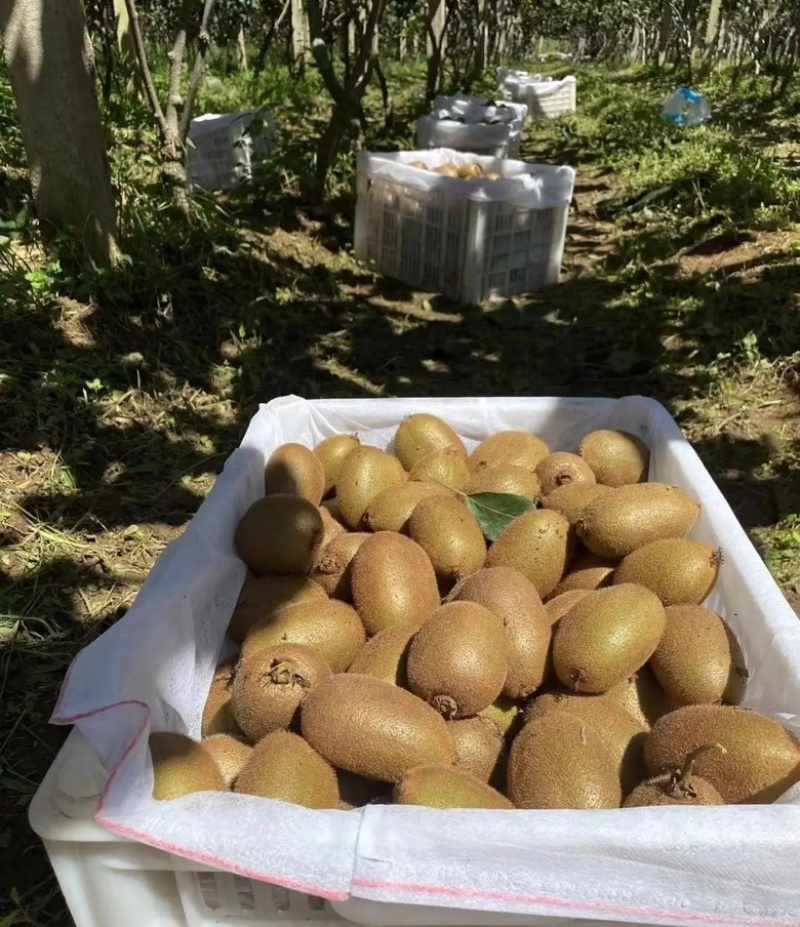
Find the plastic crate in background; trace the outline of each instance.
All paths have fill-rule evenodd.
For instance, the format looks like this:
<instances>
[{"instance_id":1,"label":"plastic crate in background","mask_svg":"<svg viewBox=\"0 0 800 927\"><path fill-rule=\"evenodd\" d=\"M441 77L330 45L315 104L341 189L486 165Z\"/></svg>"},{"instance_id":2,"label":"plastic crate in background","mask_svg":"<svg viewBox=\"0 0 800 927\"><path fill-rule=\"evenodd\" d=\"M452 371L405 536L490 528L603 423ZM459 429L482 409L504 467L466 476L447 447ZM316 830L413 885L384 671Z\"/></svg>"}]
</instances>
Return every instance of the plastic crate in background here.
<instances>
[{"instance_id":1,"label":"plastic crate in background","mask_svg":"<svg viewBox=\"0 0 800 927\"><path fill-rule=\"evenodd\" d=\"M418 288L439 292L462 303L476 304L488 299L539 290L559 281L569 208L575 177L574 169L468 155L449 149L359 155L355 231L355 254L359 259L372 263L379 272ZM478 161L484 171L500 174L500 180L463 180L408 166L414 160L432 168L448 163L458 166Z\"/></svg>"},{"instance_id":2,"label":"plastic crate in background","mask_svg":"<svg viewBox=\"0 0 800 927\"><path fill-rule=\"evenodd\" d=\"M569 76L559 80L544 79L540 80L509 77L502 83L501 88L504 97L511 101L527 104L530 117L545 117L554 118L576 111L576 91L577 81L575 77Z\"/></svg>"},{"instance_id":3,"label":"plastic crate in background","mask_svg":"<svg viewBox=\"0 0 800 927\"><path fill-rule=\"evenodd\" d=\"M187 149L187 186L190 191L195 189L214 190L228 190L253 179L254 171L265 159L274 145L275 139L272 114L264 107L231 114L207 114L191 120Z\"/></svg>"},{"instance_id":4,"label":"plastic crate in background","mask_svg":"<svg viewBox=\"0 0 800 927\"><path fill-rule=\"evenodd\" d=\"M422 149L445 148L499 158L518 157L521 138L527 111L527 105L510 102L502 102L498 104L490 100L459 94L452 96L438 96L435 101L433 113L418 120L417 129L417 148ZM493 120L484 124L483 119Z\"/></svg>"}]
</instances>

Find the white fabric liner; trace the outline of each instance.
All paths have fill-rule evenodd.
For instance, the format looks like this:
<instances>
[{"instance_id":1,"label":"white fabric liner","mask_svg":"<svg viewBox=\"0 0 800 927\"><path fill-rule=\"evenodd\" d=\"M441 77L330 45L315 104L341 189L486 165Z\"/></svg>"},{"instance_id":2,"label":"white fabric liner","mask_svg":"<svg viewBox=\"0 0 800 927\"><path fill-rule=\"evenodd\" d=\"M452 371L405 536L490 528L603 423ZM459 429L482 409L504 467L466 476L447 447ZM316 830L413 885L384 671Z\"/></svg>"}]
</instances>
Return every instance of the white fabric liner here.
<instances>
[{"instance_id":1,"label":"white fabric liner","mask_svg":"<svg viewBox=\"0 0 800 927\"><path fill-rule=\"evenodd\" d=\"M381 177L425 191L438 190L449 196L466 198L486 202L510 202L522 208L550 208L567 205L571 202L576 173L572 167L532 164L517 160L488 157L444 148L426 150L372 153L360 152L357 159L357 169L370 177ZM500 174L499 180L468 180L440 175L408 165L415 161L421 162L431 169L447 163L457 166L478 162L486 173L493 172Z\"/></svg>"},{"instance_id":2,"label":"white fabric liner","mask_svg":"<svg viewBox=\"0 0 800 927\"><path fill-rule=\"evenodd\" d=\"M281 442L296 441L311 446L327 435L357 431L365 443L386 447L402 417L414 411L431 411L445 418L472 448L483 436L509 427L539 432L553 448L575 449L583 434L600 427L622 428L640 436L652 450L650 478L686 488L703 506L693 537L723 546L725 561L708 605L726 616L742 645L750 675L745 704L781 718L793 731L800 732L800 625L708 473L662 405L638 396L620 400L543 398L338 400L311 402L289 395L261 407L187 531L163 553L129 612L74 660L53 719L57 723L76 723L113 772L95 819L111 831L207 864L335 899L354 898L484 911L663 924L750 925L797 925L800 921L800 789L795 788L777 805L687 809L652 808L611 811L453 811L375 806L353 812L315 811L249 796L207 792L164 804L151 799L152 769L146 745L147 730L168 728L198 735L203 704L245 570L232 549L233 526L262 491L264 459Z\"/></svg>"}]
</instances>

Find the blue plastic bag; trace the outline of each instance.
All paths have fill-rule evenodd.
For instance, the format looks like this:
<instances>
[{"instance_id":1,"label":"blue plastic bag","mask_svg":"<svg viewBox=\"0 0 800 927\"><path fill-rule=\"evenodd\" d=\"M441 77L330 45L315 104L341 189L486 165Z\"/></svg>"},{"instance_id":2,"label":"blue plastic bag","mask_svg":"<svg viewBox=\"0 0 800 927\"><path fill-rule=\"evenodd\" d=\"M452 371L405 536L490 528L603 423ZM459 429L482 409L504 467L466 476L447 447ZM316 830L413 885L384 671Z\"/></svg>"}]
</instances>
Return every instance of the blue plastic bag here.
<instances>
[{"instance_id":1,"label":"blue plastic bag","mask_svg":"<svg viewBox=\"0 0 800 927\"><path fill-rule=\"evenodd\" d=\"M698 125L710 118L711 114L710 106L704 96L691 88L679 87L665 103L661 113L661 119L678 125L689 126Z\"/></svg>"}]
</instances>

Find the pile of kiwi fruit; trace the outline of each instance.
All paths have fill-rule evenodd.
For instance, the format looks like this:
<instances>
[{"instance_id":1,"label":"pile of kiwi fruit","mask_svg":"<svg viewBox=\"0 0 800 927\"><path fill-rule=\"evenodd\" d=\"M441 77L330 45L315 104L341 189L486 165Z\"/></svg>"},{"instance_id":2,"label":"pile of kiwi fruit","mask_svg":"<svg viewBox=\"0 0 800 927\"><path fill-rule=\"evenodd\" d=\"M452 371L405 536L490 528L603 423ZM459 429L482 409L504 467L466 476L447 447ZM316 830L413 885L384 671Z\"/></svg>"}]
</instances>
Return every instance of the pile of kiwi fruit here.
<instances>
[{"instance_id":1,"label":"pile of kiwi fruit","mask_svg":"<svg viewBox=\"0 0 800 927\"><path fill-rule=\"evenodd\" d=\"M436 167L429 167L423 162L419 160L408 162L408 167L426 171L449 177L470 181L479 180L494 181L502 179L501 174L495 171L485 171L482 165L478 162L469 162L460 166L450 163L444 163Z\"/></svg>"},{"instance_id":2,"label":"pile of kiwi fruit","mask_svg":"<svg viewBox=\"0 0 800 927\"><path fill-rule=\"evenodd\" d=\"M740 645L725 620L704 605L725 565L721 550L687 537L701 513L698 503L680 488L648 480L649 450L638 437L618 430L595 430L570 450L552 450L538 435L515 429L492 434L469 453L459 435L440 417L420 412L403 419L388 450L360 442L358 435L336 434L310 448L294 442L277 447L265 465L264 496L251 505L235 528L234 547L249 570L226 633L238 652L218 665L203 709L201 741L168 731L150 735L157 800L208 790L231 790L319 809L350 810L371 803L413 804L443 809L593 809L771 803L800 778L800 747L795 737L774 718L740 706L748 676Z\"/></svg>"}]
</instances>

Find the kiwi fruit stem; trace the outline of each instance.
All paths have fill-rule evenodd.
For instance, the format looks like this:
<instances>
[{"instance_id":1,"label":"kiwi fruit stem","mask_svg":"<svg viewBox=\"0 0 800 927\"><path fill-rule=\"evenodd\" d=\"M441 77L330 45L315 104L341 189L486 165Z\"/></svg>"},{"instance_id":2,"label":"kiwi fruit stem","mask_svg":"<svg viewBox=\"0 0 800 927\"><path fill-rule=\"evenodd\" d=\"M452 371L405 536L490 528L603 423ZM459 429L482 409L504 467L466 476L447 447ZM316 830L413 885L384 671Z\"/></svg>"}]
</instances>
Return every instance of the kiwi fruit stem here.
<instances>
[{"instance_id":1,"label":"kiwi fruit stem","mask_svg":"<svg viewBox=\"0 0 800 927\"><path fill-rule=\"evenodd\" d=\"M696 798L697 794L690 781L696 761L709 750L719 749L724 755L727 751L724 746L718 743L708 743L700 746L688 754L682 766L671 774L669 780L664 786L665 793L674 799L691 798Z\"/></svg>"}]
</instances>

